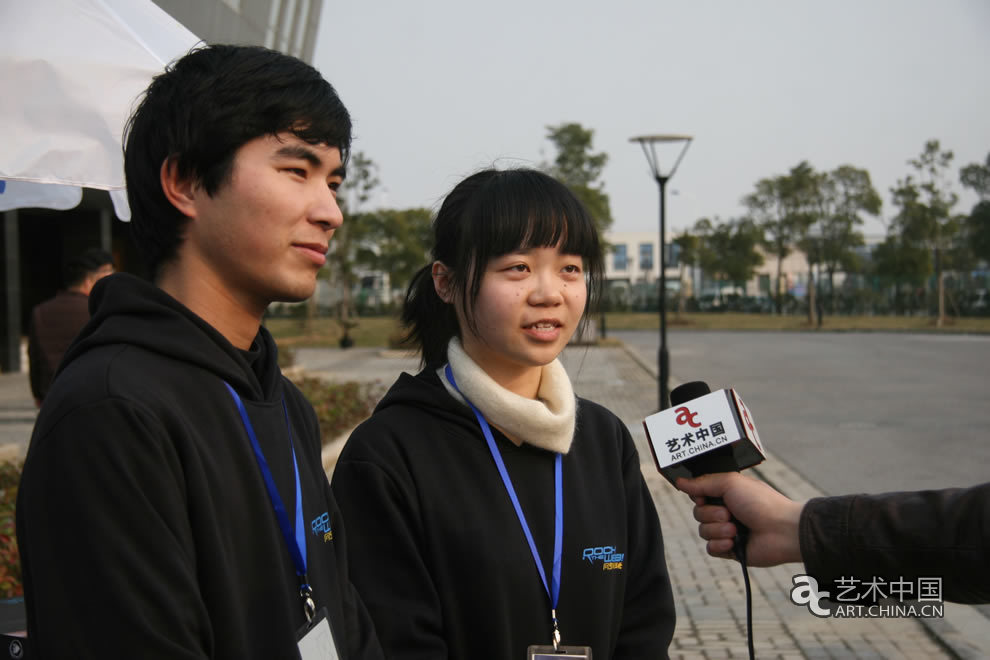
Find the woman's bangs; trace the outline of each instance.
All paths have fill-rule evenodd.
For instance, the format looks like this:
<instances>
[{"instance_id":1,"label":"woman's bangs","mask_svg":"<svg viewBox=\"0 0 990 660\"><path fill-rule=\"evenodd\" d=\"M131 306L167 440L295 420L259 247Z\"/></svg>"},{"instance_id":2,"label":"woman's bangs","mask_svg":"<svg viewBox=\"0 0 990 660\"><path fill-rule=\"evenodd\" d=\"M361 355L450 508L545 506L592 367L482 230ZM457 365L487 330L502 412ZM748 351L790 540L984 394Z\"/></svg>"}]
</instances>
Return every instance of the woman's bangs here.
<instances>
[{"instance_id":1,"label":"woman's bangs","mask_svg":"<svg viewBox=\"0 0 990 660\"><path fill-rule=\"evenodd\" d=\"M489 258L523 249L559 246L564 253L578 255L586 259L593 259L599 252L597 233L590 215L566 186L540 173L506 172L514 176L500 177L487 186L487 193L476 208L486 217L482 219Z\"/></svg>"}]
</instances>

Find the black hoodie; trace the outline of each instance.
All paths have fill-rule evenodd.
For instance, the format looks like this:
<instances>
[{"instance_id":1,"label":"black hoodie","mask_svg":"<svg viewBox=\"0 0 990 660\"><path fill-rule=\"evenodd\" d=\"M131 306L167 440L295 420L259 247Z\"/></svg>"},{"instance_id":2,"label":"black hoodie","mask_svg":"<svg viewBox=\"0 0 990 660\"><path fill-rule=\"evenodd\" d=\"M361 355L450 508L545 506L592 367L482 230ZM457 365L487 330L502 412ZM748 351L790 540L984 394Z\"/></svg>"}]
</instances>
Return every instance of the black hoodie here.
<instances>
[{"instance_id":1,"label":"black hoodie","mask_svg":"<svg viewBox=\"0 0 990 660\"><path fill-rule=\"evenodd\" d=\"M161 658L297 658L295 634L305 621L296 572L243 423L225 381L239 392L291 522L295 520L295 485L289 431L298 464L307 544L308 576L318 608L325 607L341 658L377 658L382 656L369 617L349 582L342 523L321 464L318 423L310 404L278 370L275 345L265 328L260 329L250 352L240 351L208 324L158 288L124 273L101 279L90 296L92 318L68 352L38 418L27 455L17 502L17 532L22 560L29 638L38 657Z\"/></svg>"},{"instance_id":2,"label":"black hoodie","mask_svg":"<svg viewBox=\"0 0 990 660\"><path fill-rule=\"evenodd\" d=\"M513 507L475 417L468 408L449 395L432 367L414 377L403 373L371 416L352 433L334 470L332 487L352 532L348 547L352 578L374 620L383 647L389 658L478 658L516 660L524 657L529 644L551 644L550 602ZM575 438L562 463L563 531L560 601L557 610L564 645L590 645L596 659L623 658L642 660L666 657L675 626L675 614L658 515L640 470L640 461L628 430L614 414L592 402L578 398ZM528 445L516 446L494 427L493 433L550 580L554 527L554 453Z\"/></svg>"}]
</instances>

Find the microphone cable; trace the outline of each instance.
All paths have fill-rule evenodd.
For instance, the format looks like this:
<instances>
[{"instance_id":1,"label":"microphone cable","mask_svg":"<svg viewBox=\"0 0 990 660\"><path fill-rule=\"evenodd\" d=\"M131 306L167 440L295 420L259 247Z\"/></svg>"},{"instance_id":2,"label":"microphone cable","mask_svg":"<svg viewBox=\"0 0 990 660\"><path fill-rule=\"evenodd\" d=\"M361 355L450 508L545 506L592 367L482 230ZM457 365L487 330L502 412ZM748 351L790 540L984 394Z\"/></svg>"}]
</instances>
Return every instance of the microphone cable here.
<instances>
[{"instance_id":1,"label":"microphone cable","mask_svg":"<svg viewBox=\"0 0 990 660\"><path fill-rule=\"evenodd\" d=\"M750 660L755 660L752 621L752 594L746 556L746 547L749 536L749 529L732 515L730 510L730 520L736 525L737 533L733 548L733 553L741 565L745 590L747 641ZM693 459L697 471L691 475L725 472L740 469L732 457L732 450L726 446L713 450L707 454ZM705 381L691 381L679 385L670 392L670 402L672 406L679 406L710 393L711 389ZM705 497L706 503L726 507L722 497Z\"/></svg>"},{"instance_id":2,"label":"microphone cable","mask_svg":"<svg viewBox=\"0 0 990 660\"><path fill-rule=\"evenodd\" d=\"M746 610L746 620L748 651L750 660L755 660L755 653L753 637L752 610L752 596L750 579L748 573L746 546L748 542L748 528L737 523L738 527L737 535L733 547L733 551L741 566L745 590Z\"/></svg>"},{"instance_id":3,"label":"microphone cable","mask_svg":"<svg viewBox=\"0 0 990 660\"><path fill-rule=\"evenodd\" d=\"M732 550L734 555L741 565L745 591L747 640L749 659L755 660L755 651L753 638L752 615L752 595L750 579L748 574L747 553L746 547L748 543L749 529L732 515L730 510L730 521L736 525L737 531ZM722 497L705 497L706 503L726 507Z\"/></svg>"}]
</instances>

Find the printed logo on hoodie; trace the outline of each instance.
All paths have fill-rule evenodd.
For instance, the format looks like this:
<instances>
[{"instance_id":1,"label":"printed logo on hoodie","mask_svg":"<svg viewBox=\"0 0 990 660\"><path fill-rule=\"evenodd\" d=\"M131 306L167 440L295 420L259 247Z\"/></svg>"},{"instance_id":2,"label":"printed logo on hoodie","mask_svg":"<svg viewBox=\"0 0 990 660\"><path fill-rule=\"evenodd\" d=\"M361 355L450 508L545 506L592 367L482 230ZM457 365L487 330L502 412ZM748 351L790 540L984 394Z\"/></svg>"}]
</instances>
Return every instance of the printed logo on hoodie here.
<instances>
[{"instance_id":1,"label":"printed logo on hoodie","mask_svg":"<svg viewBox=\"0 0 990 660\"><path fill-rule=\"evenodd\" d=\"M623 570L624 553L618 553L615 546L598 546L583 549L582 559L589 561L593 566L596 562L602 561L602 571Z\"/></svg>"},{"instance_id":2,"label":"printed logo on hoodie","mask_svg":"<svg viewBox=\"0 0 990 660\"><path fill-rule=\"evenodd\" d=\"M322 535L324 542L328 542L333 540L333 534L331 529L329 513L325 512L312 520L311 527L314 535Z\"/></svg>"}]
</instances>

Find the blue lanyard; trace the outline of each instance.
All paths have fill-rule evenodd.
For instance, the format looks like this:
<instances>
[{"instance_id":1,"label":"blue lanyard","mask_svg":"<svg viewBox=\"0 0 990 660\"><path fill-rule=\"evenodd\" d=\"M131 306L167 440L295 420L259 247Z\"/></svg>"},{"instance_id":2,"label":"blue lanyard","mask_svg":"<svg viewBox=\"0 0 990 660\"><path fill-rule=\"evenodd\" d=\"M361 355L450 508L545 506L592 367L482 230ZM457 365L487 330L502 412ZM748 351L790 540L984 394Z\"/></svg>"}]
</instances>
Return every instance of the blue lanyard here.
<instances>
[{"instance_id":1,"label":"blue lanyard","mask_svg":"<svg viewBox=\"0 0 990 660\"><path fill-rule=\"evenodd\" d=\"M559 642L560 636L557 627L556 610L559 599L561 568L563 515L562 478L562 454L556 453L555 457L555 527L552 574L550 587L548 588L544 567L516 493L492 434L490 427L482 414L458 389L450 365L445 366L445 374L450 383L461 395L474 413L479 423L528 543L538 571L551 603L555 648Z\"/></svg>"},{"instance_id":2,"label":"blue lanyard","mask_svg":"<svg viewBox=\"0 0 990 660\"><path fill-rule=\"evenodd\" d=\"M312 597L312 589L308 583L306 539L303 514L301 488L297 461L292 440L292 433L284 398L282 405L289 437L290 449L292 453L295 479L295 528L294 535L290 526L289 519L271 472L241 398L228 382L223 381L236 404L259 466L280 528L294 564L297 575L300 579L300 595L303 600L307 620L311 620L316 607Z\"/></svg>"}]
</instances>

